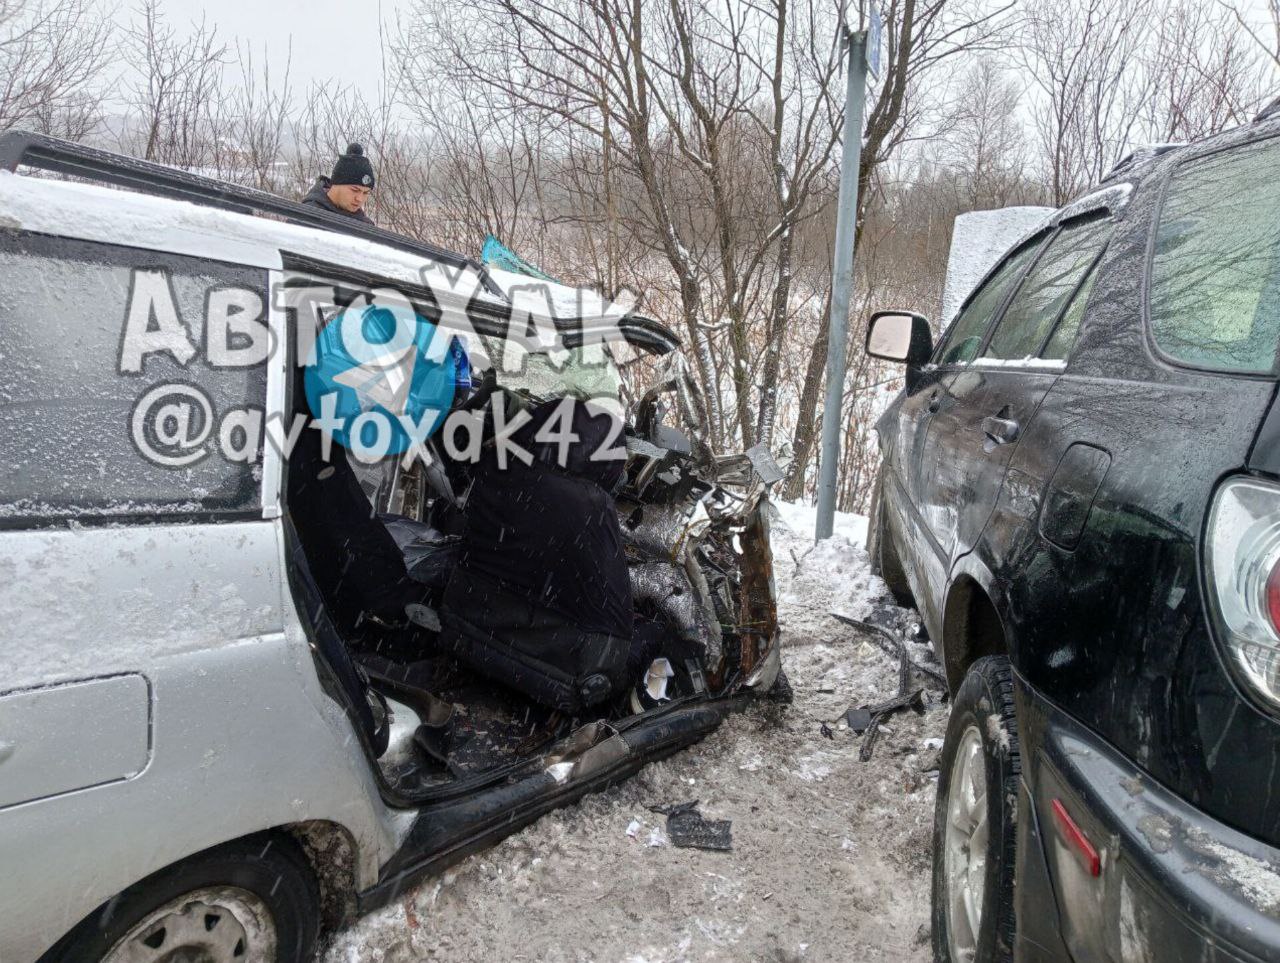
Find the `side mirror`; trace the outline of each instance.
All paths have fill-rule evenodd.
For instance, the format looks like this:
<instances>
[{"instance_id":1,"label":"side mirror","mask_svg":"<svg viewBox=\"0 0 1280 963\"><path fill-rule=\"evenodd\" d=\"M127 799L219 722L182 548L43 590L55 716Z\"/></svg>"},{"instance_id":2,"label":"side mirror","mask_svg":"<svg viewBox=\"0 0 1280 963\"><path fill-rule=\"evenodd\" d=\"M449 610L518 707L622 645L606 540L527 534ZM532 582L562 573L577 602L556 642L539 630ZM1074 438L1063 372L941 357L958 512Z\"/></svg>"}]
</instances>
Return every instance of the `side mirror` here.
<instances>
[{"instance_id":1,"label":"side mirror","mask_svg":"<svg viewBox=\"0 0 1280 963\"><path fill-rule=\"evenodd\" d=\"M866 343L866 354L878 359L905 363L910 366L924 364L932 356L933 347L931 329L925 316L912 312L892 310L877 312L872 315L868 327Z\"/></svg>"}]
</instances>

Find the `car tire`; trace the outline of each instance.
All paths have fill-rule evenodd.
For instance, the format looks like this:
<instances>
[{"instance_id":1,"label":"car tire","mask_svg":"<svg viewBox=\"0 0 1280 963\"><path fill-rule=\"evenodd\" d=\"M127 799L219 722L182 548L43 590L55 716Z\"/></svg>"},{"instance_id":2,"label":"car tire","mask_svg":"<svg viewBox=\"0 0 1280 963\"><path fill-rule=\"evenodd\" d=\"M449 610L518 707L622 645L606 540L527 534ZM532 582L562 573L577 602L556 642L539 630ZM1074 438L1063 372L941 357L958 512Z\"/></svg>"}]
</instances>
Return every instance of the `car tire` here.
<instances>
[{"instance_id":1,"label":"car tire","mask_svg":"<svg viewBox=\"0 0 1280 963\"><path fill-rule=\"evenodd\" d=\"M113 963L117 960L211 959L216 960L266 959L279 963L305 963L313 958L319 933L320 905L318 886L304 853L289 836L261 834L202 852L147 877L104 904L82 922L41 959L41 963Z\"/></svg>"},{"instance_id":2,"label":"car tire","mask_svg":"<svg viewBox=\"0 0 1280 963\"><path fill-rule=\"evenodd\" d=\"M867 548L872 573L884 581L895 603L904 608L914 607L914 600L895 545L885 525L883 499L884 467L878 473L872 492L868 523Z\"/></svg>"},{"instance_id":3,"label":"car tire","mask_svg":"<svg viewBox=\"0 0 1280 963\"><path fill-rule=\"evenodd\" d=\"M1010 665L1006 656L987 656L973 663L955 696L940 762L934 829L932 924L935 963L1007 963L1013 959L1015 927L1014 886L1016 850L1016 817L1020 761Z\"/></svg>"}]
</instances>

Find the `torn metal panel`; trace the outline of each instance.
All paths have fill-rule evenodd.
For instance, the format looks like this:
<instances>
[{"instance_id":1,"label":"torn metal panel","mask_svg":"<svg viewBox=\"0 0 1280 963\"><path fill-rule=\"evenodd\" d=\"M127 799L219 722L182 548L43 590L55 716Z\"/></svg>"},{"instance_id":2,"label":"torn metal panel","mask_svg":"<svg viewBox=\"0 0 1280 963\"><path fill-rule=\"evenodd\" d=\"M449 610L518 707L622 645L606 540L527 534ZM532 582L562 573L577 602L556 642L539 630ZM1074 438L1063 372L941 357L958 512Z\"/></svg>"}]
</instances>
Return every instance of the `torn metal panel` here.
<instances>
[{"instance_id":1,"label":"torn metal panel","mask_svg":"<svg viewBox=\"0 0 1280 963\"><path fill-rule=\"evenodd\" d=\"M772 686L779 674L777 608L766 508L768 488L783 477L783 470L762 444L736 455L713 455L707 438L703 406L694 382L678 359L673 359L659 383L640 398L634 418L637 436L628 442L627 486L617 499L624 542L630 558L633 594L637 604L658 612L684 638L704 645L706 678L713 692ZM678 427L663 423L669 415Z\"/></svg>"},{"instance_id":2,"label":"torn metal panel","mask_svg":"<svg viewBox=\"0 0 1280 963\"><path fill-rule=\"evenodd\" d=\"M739 485L745 487L757 483L767 486L782 480L785 474L782 468L763 444L758 444L740 454L720 456L716 459L717 467L717 480L723 484Z\"/></svg>"},{"instance_id":3,"label":"torn metal panel","mask_svg":"<svg viewBox=\"0 0 1280 963\"><path fill-rule=\"evenodd\" d=\"M682 638L696 642L702 647L708 665L718 664L721 658L721 631L713 610L709 612L701 597L705 591L700 592L690 579L687 567L678 567L665 561L654 561L630 566L630 571L633 596L637 603L648 603L661 613Z\"/></svg>"},{"instance_id":4,"label":"torn metal panel","mask_svg":"<svg viewBox=\"0 0 1280 963\"><path fill-rule=\"evenodd\" d=\"M685 497L660 503L619 501L619 511L622 516L622 532L625 546L632 557L642 560L659 559L669 562L681 563L689 546L705 535L711 524L711 518L702 500L709 488L701 483L691 482L680 487L689 489Z\"/></svg>"},{"instance_id":5,"label":"torn metal panel","mask_svg":"<svg viewBox=\"0 0 1280 963\"><path fill-rule=\"evenodd\" d=\"M742 670L749 673L771 644L777 644L778 622L776 591L769 537L768 515L758 504L740 538L743 550L741 610L739 630L744 639Z\"/></svg>"}]
</instances>

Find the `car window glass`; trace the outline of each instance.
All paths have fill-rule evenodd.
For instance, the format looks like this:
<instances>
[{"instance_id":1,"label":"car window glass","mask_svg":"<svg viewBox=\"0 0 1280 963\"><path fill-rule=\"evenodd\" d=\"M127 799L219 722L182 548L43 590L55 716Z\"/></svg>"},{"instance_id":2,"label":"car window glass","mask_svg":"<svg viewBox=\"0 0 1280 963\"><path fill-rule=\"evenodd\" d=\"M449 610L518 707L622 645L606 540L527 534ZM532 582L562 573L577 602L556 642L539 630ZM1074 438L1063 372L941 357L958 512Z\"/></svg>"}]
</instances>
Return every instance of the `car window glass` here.
<instances>
[{"instance_id":1,"label":"car window glass","mask_svg":"<svg viewBox=\"0 0 1280 963\"><path fill-rule=\"evenodd\" d=\"M1010 302L992 336L984 357L1012 360L1030 359L1036 355L1051 327L1089 266L1100 252L1110 231L1110 221L1095 221L1067 228L1057 234L1029 272Z\"/></svg>"},{"instance_id":2,"label":"car window glass","mask_svg":"<svg viewBox=\"0 0 1280 963\"><path fill-rule=\"evenodd\" d=\"M1275 365L1280 328L1280 221L1275 214L1280 205L1280 179L1275 175L1280 161L1280 141L1273 139L1219 153L1181 166L1172 177L1157 226L1150 284L1150 315L1153 335L1160 348L1177 360L1201 367L1250 373L1269 373Z\"/></svg>"},{"instance_id":3,"label":"car window glass","mask_svg":"<svg viewBox=\"0 0 1280 963\"><path fill-rule=\"evenodd\" d=\"M512 344L493 337L483 337L487 353L496 368L498 384L504 388L523 392L543 401L566 396L589 401L621 418L624 412L621 396L622 379L609 344L597 342L584 346L555 351L526 351Z\"/></svg>"},{"instance_id":4,"label":"car window glass","mask_svg":"<svg viewBox=\"0 0 1280 963\"><path fill-rule=\"evenodd\" d=\"M999 308L1012 284L1018 279L1040 245L1032 244L1010 257L991 279L972 297L952 323L947 341L937 362L942 365L966 363L976 356L992 317Z\"/></svg>"},{"instance_id":5,"label":"car window glass","mask_svg":"<svg viewBox=\"0 0 1280 963\"><path fill-rule=\"evenodd\" d=\"M266 362L230 363L231 354L218 355L216 368L206 355L206 319L214 310L264 324L267 272L193 258L45 236L0 231L0 437L0 523L20 526L28 521L95 516L146 515L160 520L184 515L246 511L260 507L260 437L253 441L254 413L260 423L266 396ZM126 331L159 330L165 321L174 351L138 351L136 367L127 355L126 340L137 347L157 344L124 337ZM234 408L247 412L224 446L219 438L224 416ZM224 344L244 348L242 338L228 324ZM244 458L236 461L224 453L238 450Z\"/></svg>"},{"instance_id":6,"label":"car window glass","mask_svg":"<svg viewBox=\"0 0 1280 963\"><path fill-rule=\"evenodd\" d=\"M1064 313L1048 343L1040 356L1047 360L1065 360L1074 344L1091 290L1097 273L1096 266L1091 269Z\"/></svg>"}]
</instances>

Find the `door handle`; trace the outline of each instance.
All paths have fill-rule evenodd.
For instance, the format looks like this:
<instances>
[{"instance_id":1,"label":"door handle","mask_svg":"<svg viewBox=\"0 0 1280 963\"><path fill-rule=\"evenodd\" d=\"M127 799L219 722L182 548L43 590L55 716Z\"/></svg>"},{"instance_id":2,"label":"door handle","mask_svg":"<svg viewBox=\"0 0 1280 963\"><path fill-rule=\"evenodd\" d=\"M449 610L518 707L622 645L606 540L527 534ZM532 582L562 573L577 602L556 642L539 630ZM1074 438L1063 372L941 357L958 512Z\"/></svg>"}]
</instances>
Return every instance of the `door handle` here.
<instances>
[{"instance_id":1,"label":"door handle","mask_svg":"<svg viewBox=\"0 0 1280 963\"><path fill-rule=\"evenodd\" d=\"M941 402L941 392L936 390L930 395L926 410L931 414L937 413L940 408Z\"/></svg>"},{"instance_id":2,"label":"door handle","mask_svg":"<svg viewBox=\"0 0 1280 963\"><path fill-rule=\"evenodd\" d=\"M1000 417L990 416L983 419L981 426L982 430L992 447L1017 441L1020 431L1020 425L1016 420Z\"/></svg>"}]
</instances>

